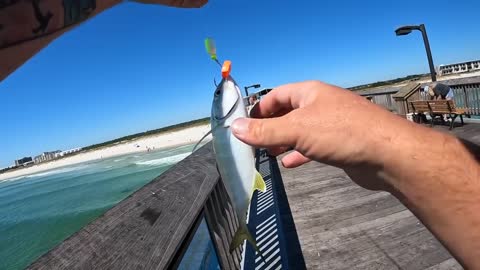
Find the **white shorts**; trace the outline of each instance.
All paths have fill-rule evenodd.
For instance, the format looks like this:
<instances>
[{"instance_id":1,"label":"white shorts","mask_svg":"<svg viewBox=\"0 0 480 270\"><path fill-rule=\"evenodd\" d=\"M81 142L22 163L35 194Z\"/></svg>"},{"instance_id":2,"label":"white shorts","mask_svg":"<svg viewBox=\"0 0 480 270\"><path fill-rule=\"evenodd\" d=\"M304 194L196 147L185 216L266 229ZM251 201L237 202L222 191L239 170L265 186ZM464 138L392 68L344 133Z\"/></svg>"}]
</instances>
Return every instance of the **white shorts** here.
<instances>
[{"instance_id":1,"label":"white shorts","mask_svg":"<svg viewBox=\"0 0 480 270\"><path fill-rule=\"evenodd\" d=\"M453 90L451 89L450 89L446 96L446 100L453 100L454 96Z\"/></svg>"}]
</instances>

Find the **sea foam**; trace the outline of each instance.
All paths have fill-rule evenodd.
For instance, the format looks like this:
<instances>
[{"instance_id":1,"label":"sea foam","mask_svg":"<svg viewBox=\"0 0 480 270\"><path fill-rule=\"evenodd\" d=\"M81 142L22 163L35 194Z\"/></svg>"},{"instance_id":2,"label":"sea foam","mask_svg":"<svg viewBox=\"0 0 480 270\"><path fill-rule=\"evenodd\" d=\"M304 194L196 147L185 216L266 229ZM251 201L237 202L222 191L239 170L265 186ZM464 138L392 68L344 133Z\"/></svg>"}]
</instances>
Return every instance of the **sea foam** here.
<instances>
[{"instance_id":1,"label":"sea foam","mask_svg":"<svg viewBox=\"0 0 480 270\"><path fill-rule=\"evenodd\" d=\"M173 164L179 162L191 154L189 153L182 153L184 154L179 154L172 156L156 159L145 161L140 161L135 163L135 164L140 165L152 166L167 165Z\"/></svg>"}]
</instances>

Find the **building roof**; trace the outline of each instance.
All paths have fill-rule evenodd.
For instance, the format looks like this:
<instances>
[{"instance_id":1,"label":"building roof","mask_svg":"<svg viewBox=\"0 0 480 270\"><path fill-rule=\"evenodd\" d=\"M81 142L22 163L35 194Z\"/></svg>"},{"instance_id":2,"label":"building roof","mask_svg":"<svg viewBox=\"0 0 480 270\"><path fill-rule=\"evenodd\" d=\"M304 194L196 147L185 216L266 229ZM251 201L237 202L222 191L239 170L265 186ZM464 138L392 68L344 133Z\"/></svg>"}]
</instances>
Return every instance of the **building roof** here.
<instances>
[{"instance_id":1,"label":"building roof","mask_svg":"<svg viewBox=\"0 0 480 270\"><path fill-rule=\"evenodd\" d=\"M360 90L352 91L362 96L379 95L385 94L394 93L398 92L399 88L398 86L388 86L384 87L380 87L370 88Z\"/></svg>"},{"instance_id":2,"label":"building roof","mask_svg":"<svg viewBox=\"0 0 480 270\"><path fill-rule=\"evenodd\" d=\"M387 86L370 88L359 90L353 90L353 92L363 96L383 95L388 94L396 94L392 97L396 97L398 98L403 97L407 97L417 89L411 89L415 86L423 87L430 84L431 82L420 83L416 82L410 82L409 84L401 86ZM452 86L454 85L471 84L480 84L480 76L474 76L470 77L465 77L446 80L441 81L437 81L437 82L445 84Z\"/></svg>"},{"instance_id":3,"label":"building roof","mask_svg":"<svg viewBox=\"0 0 480 270\"><path fill-rule=\"evenodd\" d=\"M480 60L480 59L478 60L474 60L459 62L447 64L443 64L439 65L439 67L443 67L447 66L456 65L470 63L475 62L479 62Z\"/></svg>"},{"instance_id":4,"label":"building roof","mask_svg":"<svg viewBox=\"0 0 480 270\"><path fill-rule=\"evenodd\" d=\"M400 88L398 92L392 96L394 97L392 98L406 98L408 97L420 88L421 83L412 82Z\"/></svg>"},{"instance_id":5,"label":"building roof","mask_svg":"<svg viewBox=\"0 0 480 270\"><path fill-rule=\"evenodd\" d=\"M437 81L439 83L445 84L451 86L465 84L480 84L480 76L474 76L472 77L466 77L451 79L447 80ZM426 82L421 85L423 87L430 84L430 82Z\"/></svg>"}]
</instances>

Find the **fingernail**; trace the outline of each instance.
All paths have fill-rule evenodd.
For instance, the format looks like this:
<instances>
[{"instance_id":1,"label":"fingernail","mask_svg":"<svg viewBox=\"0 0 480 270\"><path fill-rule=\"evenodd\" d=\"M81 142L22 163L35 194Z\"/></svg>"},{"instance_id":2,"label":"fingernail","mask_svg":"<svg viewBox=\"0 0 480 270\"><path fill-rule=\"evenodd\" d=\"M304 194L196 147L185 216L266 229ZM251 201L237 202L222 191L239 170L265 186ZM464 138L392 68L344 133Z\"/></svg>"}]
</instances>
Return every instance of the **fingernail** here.
<instances>
[{"instance_id":1,"label":"fingernail","mask_svg":"<svg viewBox=\"0 0 480 270\"><path fill-rule=\"evenodd\" d=\"M246 118L239 118L232 123L232 130L235 135L239 136L243 136L247 134L248 130L249 120Z\"/></svg>"}]
</instances>

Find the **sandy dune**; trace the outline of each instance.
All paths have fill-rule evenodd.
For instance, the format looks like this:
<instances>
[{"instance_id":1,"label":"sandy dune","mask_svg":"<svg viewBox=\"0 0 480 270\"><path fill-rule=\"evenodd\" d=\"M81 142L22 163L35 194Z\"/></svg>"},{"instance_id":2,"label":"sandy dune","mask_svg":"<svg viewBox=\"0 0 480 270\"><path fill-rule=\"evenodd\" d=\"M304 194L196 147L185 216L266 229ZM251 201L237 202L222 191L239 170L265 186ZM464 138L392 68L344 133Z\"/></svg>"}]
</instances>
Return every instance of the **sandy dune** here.
<instances>
[{"instance_id":1,"label":"sandy dune","mask_svg":"<svg viewBox=\"0 0 480 270\"><path fill-rule=\"evenodd\" d=\"M149 149L154 150L188 144L195 143L210 130L210 125L208 124L185 128L181 130L154 135L147 137L141 138L123 143L119 143L115 145L79 154L53 161L48 162L17 170L0 174L0 181L7 179L35 173L69 165L110 157L132 153L147 151ZM208 140L211 139L211 135L209 135Z\"/></svg>"}]
</instances>

